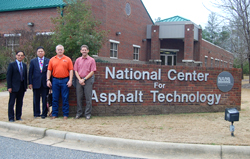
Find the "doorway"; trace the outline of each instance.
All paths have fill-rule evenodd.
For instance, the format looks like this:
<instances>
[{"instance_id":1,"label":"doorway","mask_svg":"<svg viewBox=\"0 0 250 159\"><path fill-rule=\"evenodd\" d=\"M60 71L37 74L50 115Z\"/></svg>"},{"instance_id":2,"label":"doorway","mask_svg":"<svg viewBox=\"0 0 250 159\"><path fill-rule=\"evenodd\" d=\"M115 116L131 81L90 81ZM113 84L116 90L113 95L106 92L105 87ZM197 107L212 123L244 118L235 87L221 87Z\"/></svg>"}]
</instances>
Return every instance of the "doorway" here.
<instances>
[{"instance_id":1,"label":"doorway","mask_svg":"<svg viewBox=\"0 0 250 159\"><path fill-rule=\"evenodd\" d=\"M160 57L161 55L161 65L167 65L172 66L176 65L177 58L176 57L177 52L175 51L173 51L161 50Z\"/></svg>"}]
</instances>

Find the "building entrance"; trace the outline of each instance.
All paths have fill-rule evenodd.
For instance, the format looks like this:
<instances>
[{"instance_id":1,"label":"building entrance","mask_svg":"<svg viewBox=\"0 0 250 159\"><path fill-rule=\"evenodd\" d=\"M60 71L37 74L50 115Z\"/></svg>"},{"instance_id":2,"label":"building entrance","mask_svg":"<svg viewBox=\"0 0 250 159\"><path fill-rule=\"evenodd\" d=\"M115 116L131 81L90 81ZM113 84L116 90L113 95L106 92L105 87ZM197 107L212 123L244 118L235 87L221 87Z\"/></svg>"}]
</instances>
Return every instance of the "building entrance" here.
<instances>
[{"instance_id":1,"label":"building entrance","mask_svg":"<svg viewBox=\"0 0 250 159\"><path fill-rule=\"evenodd\" d=\"M170 51L164 50L162 49L160 53L161 59L161 65L168 65L172 66L176 65L177 58L176 57L177 51Z\"/></svg>"}]
</instances>

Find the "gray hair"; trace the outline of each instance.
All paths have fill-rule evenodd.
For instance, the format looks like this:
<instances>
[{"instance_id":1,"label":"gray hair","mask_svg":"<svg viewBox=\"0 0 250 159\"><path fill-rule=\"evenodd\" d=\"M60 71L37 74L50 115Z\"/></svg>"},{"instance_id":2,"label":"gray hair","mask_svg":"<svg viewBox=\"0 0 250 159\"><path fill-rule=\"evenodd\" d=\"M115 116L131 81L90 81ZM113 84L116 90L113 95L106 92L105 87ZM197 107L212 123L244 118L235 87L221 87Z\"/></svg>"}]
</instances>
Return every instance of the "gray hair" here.
<instances>
[{"instance_id":1,"label":"gray hair","mask_svg":"<svg viewBox=\"0 0 250 159\"><path fill-rule=\"evenodd\" d=\"M82 45L81 48L82 49L83 48L87 48L85 49L89 50L89 47L86 45Z\"/></svg>"},{"instance_id":2,"label":"gray hair","mask_svg":"<svg viewBox=\"0 0 250 159\"><path fill-rule=\"evenodd\" d=\"M63 49L64 51L64 46L60 44L56 46L56 51L57 49L57 47L61 46Z\"/></svg>"}]
</instances>

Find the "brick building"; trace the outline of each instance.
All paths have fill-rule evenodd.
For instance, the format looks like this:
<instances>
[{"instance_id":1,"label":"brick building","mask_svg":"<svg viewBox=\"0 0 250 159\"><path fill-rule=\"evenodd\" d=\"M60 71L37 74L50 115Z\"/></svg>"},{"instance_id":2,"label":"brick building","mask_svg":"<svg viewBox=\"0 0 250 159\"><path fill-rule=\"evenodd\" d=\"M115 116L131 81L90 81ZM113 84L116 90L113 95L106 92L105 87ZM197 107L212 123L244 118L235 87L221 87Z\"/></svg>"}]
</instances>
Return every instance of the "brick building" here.
<instances>
[{"instance_id":1,"label":"brick building","mask_svg":"<svg viewBox=\"0 0 250 159\"><path fill-rule=\"evenodd\" d=\"M202 30L195 24L189 20L178 16L169 18L156 23L153 22L141 0L87 0L91 3L94 16L101 21L101 29L109 31L109 33L106 40L100 51L96 54L95 58L103 59L112 63L97 63L98 68L95 74L95 83L93 89L93 115L131 115L154 114L179 113L204 112L214 112L223 111L228 107L235 107L240 109L241 97L241 70L232 68L233 59L233 55L229 52L202 39ZM39 34L50 34L53 28L51 21L51 17L62 16L57 13L57 7L64 7L63 0L0 0L0 32L1 36L6 38L6 45L13 48L18 45L21 34L13 34L13 30L18 29L31 29ZM71 87L69 100L70 106L70 116L74 116L76 111L76 92L74 87ZM230 85L230 90L223 92L218 87L219 82ZM224 71L233 76L232 80L223 81L230 77L224 76L220 82L218 76ZM148 63L155 63L159 65L148 65ZM160 64L168 66L159 66Z\"/></svg>"},{"instance_id":2,"label":"brick building","mask_svg":"<svg viewBox=\"0 0 250 159\"><path fill-rule=\"evenodd\" d=\"M195 24L189 20L178 16L166 19L156 23L153 22L144 5L141 0L88 0L92 7L92 11L95 17L101 21L101 29L109 31L106 41L99 52L97 52L95 58L99 58L114 63L134 63L138 64L155 63L165 65L180 65L195 66L218 67L232 67L233 59L233 55L229 52L202 39L202 30ZM58 7L64 7L63 0L20 0L16 1L12 0L2 0L0 3L0 35L9 39L5 44L14 49L18 44L21 34L13 34L13 30L18 29L31 29L38 33L51 33L53 26L51 22L51 17L59 16L56 9Z\"/></svg>"}]
</instances>

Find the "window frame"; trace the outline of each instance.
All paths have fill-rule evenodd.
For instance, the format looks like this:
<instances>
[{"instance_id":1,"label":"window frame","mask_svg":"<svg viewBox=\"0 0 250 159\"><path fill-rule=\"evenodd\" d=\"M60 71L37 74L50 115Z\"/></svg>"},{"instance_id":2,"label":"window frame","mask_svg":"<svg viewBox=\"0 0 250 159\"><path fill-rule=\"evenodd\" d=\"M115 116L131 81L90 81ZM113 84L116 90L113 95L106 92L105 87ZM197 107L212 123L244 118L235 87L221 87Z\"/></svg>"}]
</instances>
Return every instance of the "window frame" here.
<instances>
[{"instance_id":1,"label":"window frame","mask_svg":"<svg viewBox=\"0 0 250 159\"><path fill-rule=\"evenodd\" d=\"M118 59L118 51L119 47L118 47L120 43L119 41L111 40L109 40L110 44L110 58L117 59ZM114 48L113 46L111 50L111 47L112 45L116 45L117 47L117 48L115 51ZM117 53L115 54L117 54L115 58L114 54L116 50ZM111 56L111 52L112 50L112 55L114 56Z\"/></svg>"},{"instance_id":2,"label":"window frame","mask_svg":"<svg viewBox=\"0 0 250 159\"><path fill-rule=\"evenodd\" d=\"M138 45L133 45L133 61L139 61L139 57L140 49L141 47ZM136 54L138 59L135 59L135 56ZM138 52L135 52L135 50L138 50Z\"/></svg>"}]
</instances>

